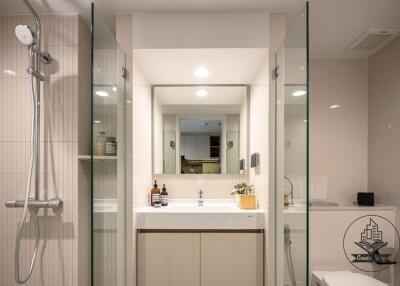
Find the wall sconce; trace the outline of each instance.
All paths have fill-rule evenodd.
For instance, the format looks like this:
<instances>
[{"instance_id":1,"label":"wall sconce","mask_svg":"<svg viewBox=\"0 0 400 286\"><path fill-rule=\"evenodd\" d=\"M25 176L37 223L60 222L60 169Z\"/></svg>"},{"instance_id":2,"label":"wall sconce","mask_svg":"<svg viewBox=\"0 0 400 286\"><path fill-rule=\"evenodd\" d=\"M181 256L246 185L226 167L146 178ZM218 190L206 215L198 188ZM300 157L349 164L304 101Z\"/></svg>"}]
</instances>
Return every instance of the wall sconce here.
<instances>
[{"instance_id":1,"label":"wall sconce","mask_svg":"<svg viewBox=\"0 0 400 286\"><path fill-rule=\"evenodd\" d=\"M170 142L170 146L171 148L175 148L175 142L171 140Z\"/></svg>"}]
</instances>

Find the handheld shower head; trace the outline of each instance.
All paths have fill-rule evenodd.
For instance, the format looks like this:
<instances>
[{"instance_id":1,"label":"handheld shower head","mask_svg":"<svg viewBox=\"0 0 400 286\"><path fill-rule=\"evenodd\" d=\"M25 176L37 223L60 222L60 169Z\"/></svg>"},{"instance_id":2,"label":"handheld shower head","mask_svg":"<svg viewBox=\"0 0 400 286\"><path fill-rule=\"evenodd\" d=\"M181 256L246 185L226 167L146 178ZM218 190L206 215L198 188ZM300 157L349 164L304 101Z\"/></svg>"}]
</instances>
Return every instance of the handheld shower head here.
<instances>
[{"instance_id":1,"label":"handheld shower head","mask_svg":"<svg viewBox=\"0 0 400 286\"><path fill-rule=\"evenodd\" d=\"M16 36L21 43L27 46L31 46L32 44L36 43L37 40L35 34L32 30L28 25L17 25L15 28L15 32Z\"/></svg>"}]
</instances>

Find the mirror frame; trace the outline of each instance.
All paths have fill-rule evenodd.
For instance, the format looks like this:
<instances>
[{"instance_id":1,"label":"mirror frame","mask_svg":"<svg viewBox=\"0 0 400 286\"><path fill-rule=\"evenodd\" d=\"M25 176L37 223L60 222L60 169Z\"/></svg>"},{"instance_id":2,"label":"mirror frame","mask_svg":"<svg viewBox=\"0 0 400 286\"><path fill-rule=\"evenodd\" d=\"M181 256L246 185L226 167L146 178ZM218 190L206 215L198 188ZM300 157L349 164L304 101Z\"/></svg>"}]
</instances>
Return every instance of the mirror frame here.
<instances>
[{"instance_id":1,"label":"mirror frame","mask_svg":"<svg viewBox=\"0 0 400 286\"><path fill-rule=\"evenodd\" d=\"M151 159L152 173L153 177L161 175L180 176L186 176L190 175L201 176L207 175L218 176L245 175L249 175L250 162L249 164L250 152L250 138L249 134L250 122L250 88L251 88L249 84L156 84L151 86L151 145L152 143L151 152ZM221 168L221 170L225 169L225 173L217 174L182 174L178 172L180 165L176 165L176 174L163 174L165 173L157 174L155 172L154 156L155 152L154 131L154 108L155 88L159 88L161 87L246 87L246 98L247 108L246 125L246 149L245 168L244 172L241 172L237 174L226 174L226 168ZM177 120L183 117L192 118L196 118L196 116L191 117L190 115L181 115L177 114ZM180 144L180 133L179 138L175 141L176 145ZM221 118L225 115L214 115L212 116ZM199 114L198 118L202 117ZM224 145L226 146L226 141Z\"/></svg>"}]
</instances>

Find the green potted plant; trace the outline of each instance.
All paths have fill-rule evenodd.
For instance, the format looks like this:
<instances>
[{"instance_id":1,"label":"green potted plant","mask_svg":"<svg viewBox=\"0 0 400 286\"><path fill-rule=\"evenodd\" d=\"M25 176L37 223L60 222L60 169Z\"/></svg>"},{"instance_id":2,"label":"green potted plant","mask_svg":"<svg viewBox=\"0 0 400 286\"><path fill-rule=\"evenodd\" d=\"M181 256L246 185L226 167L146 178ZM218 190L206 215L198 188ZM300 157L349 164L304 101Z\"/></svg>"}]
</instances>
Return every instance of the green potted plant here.
<instances>
[{"instance_id":1,"label":"green potted plant","mask_svg":"<svg viewBox=\"0 0 400 286\"><path fill-rule=\"evenodd\" d=\"M256 196L254 190L254 186L252 185L248 185L245 183L241 183L234 186L234 190L231 193L231 195L235 195L236 197L237 206L242 209L255 209L256 207Z\"/></svg>"}]
</instances>

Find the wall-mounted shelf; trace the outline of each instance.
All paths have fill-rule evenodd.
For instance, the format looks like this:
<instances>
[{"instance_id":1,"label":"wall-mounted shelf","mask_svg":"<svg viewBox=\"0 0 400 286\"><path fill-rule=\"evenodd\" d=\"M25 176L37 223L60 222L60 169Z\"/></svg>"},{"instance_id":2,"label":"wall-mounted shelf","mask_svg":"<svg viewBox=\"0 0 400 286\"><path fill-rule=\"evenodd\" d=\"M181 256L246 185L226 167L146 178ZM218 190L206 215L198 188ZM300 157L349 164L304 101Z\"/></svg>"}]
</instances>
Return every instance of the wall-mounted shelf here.
<instances>
[{"instance_id":1,"label":"wall-mounted shelf","mask_svg":"<svg viewBox=\"0 0 400 286\"><path fill-rule=\"evenodd\" d=\"M117 156L94 156L94 160L117 160ZM91 159L91 155L78 155L78 160L90 161Z\"/></svg>"}]
</instances>

